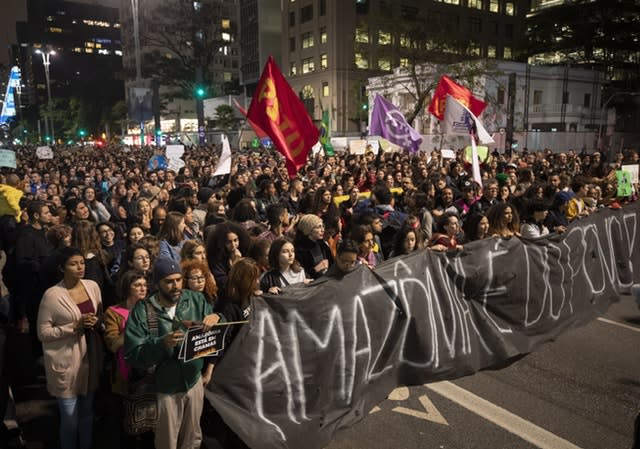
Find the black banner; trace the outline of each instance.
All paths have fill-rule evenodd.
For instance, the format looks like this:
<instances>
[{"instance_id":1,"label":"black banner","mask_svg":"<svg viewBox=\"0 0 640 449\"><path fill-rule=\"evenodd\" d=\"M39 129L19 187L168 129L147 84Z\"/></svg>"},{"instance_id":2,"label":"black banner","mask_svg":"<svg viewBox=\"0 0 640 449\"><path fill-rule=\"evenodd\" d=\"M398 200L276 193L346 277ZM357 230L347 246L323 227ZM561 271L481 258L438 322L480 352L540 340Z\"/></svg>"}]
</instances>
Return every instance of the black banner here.
<instances>
[{"instance_id":1,"label":"black banner","mask_svg":"<svg viewBox=\"0 0 640 449\"><path fill-rule=\"evenodd\" d=\"M490 239L468 244L460 254L445 254L426 251L386 262L372 271L362 266L341 280L322 279L308 286L286 288L281 295L255 298L250 322L243 327L217 368L207 397L231 428L253 449L271 448L312 449L325 447L338 429L350 426L364 418L371 409L399 385L415 385L464 376L486 368L500 368L570 328L583 324L604 312L610 303L618 299L620 289L629 287L639 277L640 253L637 246L639 203L620 210L603 210L572 225L566 233L534 241Z\"/></svg>"}]
</instances>

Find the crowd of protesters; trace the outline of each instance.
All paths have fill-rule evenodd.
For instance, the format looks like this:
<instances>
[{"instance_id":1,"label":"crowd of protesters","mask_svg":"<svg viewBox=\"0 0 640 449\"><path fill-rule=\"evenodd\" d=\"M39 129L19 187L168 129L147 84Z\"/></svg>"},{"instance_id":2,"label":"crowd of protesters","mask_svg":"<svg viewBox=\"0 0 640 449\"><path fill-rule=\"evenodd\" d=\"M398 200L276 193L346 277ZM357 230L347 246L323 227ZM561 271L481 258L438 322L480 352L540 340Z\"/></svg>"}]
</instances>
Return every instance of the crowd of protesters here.
<instances>
[{"instance_id":1,"label":"crowd of protesters","mask_svg":"<svg viewBox=\"0 0 640 449\"><path fill-rule=\"evenodd\" d=\"M16 170L2 169L0 176L0 245L6 256L2 279L9 291L10 312L1 314L0 357L3 379L0 395L0 415L4 415L11 381L28 379L36 370L17 372L20 365L9 361L26 354L44 366L48 391L59 403L61 449L91 448L94 411L101 413L97 398L102 394L120 406L135 373L156 365L162 429L155 437L156 448L197 448L202 440L199 421L203 411L203 390L215 375L214 363L190 362L179 368L176 350L184 334L172 324L176 319L213 324L219 320L244 321L251 315L250 297L264 293L277 294L289 284L308 283L323 276L342 277L359 264L374 269L386 260L424 250L457 252L477 240L492 238L534 238L565 231L570 223L606 207L618 208L637 197L618 197L615 172L624 164L639 164L638 151L624 150L607 162L600 153L539 151L489 154L481 165L482 183L473 182L470 165L461 150L455 159L443 159L440 152L340 154L311 156L295 180L289 178L283 158L271 151L237 151L229 175L213 177L219 150L212 146L186 147L183 167L177 171L147 166L157 149L114 146L104 148L58 147L49 161L37 158L33 147L17 148L18 166ZM221 447L244 447L231 431L214 433ZM140 447L152 441L122 433L121 447ZM6 335L30 336L19 340L24 347L4 343ZM155 316L155 336L150 330L150 316Z\"/></svg>"}]
</instances>

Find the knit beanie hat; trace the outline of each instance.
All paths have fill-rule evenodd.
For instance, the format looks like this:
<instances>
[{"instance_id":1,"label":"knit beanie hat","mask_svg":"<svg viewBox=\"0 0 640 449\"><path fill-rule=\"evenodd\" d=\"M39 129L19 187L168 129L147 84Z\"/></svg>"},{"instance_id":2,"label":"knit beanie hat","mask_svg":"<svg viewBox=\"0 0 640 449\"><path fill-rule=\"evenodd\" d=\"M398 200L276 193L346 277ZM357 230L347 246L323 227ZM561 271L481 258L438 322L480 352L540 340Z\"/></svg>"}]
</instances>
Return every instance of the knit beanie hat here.
<instances>
[{"instance_id":1,"label":"knit beanie hat","mask_svg":"<svg viewBox=\"0 0 640 449\"><path fill-rule=\"evenodd\" d=\"M311 214L307 214L302 217L299 221L296 228L306 236L310 235L315 227L324 223L318 216Z\"/></svg>"},{"instance_id":2,"label":"knit beanie hat","mask_svg":"<svg viewBox=\"0 0 640 449\"><path fill-rule=\"evenodd\" d=\"M176 262L168 258L164 257L160 257L154 262L153 273L153 280L157 283L166 277L174 274L181 273L180 265Z\"/></svg>"}]
</instances>

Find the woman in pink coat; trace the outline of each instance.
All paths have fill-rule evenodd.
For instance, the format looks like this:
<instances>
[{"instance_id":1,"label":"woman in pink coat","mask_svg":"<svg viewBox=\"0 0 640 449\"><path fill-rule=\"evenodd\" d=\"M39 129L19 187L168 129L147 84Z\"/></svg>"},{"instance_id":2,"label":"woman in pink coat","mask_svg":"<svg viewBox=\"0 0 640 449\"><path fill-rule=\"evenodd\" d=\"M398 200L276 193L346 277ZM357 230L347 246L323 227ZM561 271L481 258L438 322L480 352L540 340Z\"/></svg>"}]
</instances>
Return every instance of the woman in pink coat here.
<instances>
[{"instance_id":1,"label":"woman in pink coat","mask_svg":"<svg viewBox=\"0 0 640 449\"><path fill-rule=\"evenodd\" d=\"M100 289L94 281L84 279L85 261L80 249L70 247L61 249L57 256L57 264L64 276L63 281L45 291L39 308L38 319L38 336L43 345L45 370L48 390L51 395L56 397L60 412L60 439L61 449L89 449L92 444L93 413L92 408L93 396L98 385L103 353L98 329L102 324L102 303Z\"/></svg>"}]
</instances>

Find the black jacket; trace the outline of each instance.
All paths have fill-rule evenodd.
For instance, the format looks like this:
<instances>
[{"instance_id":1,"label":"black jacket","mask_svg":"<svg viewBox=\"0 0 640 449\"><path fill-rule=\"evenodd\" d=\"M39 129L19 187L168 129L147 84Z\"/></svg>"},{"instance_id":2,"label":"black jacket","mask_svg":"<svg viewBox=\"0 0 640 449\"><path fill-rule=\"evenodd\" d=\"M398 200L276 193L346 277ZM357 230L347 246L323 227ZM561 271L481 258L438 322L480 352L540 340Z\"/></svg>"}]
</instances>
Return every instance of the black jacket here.
<instances>
[{"instance_id":1,"label":"black jacket","mask_svg":"<svg viewBox=\"0 0 640 449\"><path fill-rule=\"evenodd\" d=\"M319 272L315 271L314 267L324 259L328 260L330 265L332 265L334 260L330 249L327 243L323 240L313 241L307 237L303 237L295 242L295 248L296 258L299 262L307 274L309 276L313 279L317 279L326 273L326 270Z\"/></svg>"},{"instance_id":2,"label":"black jacket","mask_svg":"<svg viewBox=\"0 0 640 449\"><path fill-rule=\"evenodd\" d=\"M20 229L17 236L15 250L17 274L16 272L17 289L17 293L20 298L24 300L39 300L42 296L46 287L41 272L44 260L53 252L53 248L46 238L44 229L39 230L30 225Z\"/></svg>"}]
</instances>

